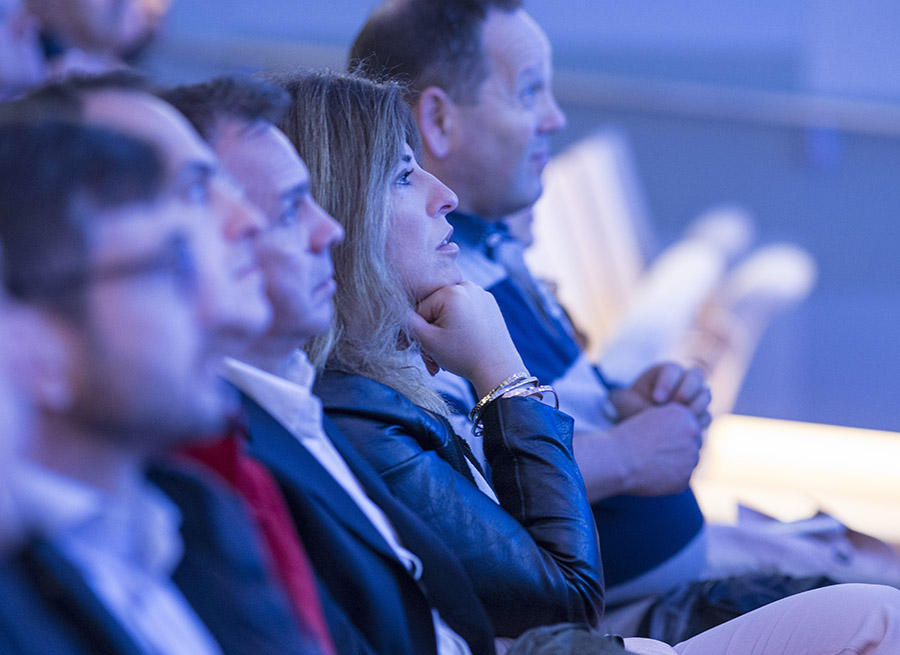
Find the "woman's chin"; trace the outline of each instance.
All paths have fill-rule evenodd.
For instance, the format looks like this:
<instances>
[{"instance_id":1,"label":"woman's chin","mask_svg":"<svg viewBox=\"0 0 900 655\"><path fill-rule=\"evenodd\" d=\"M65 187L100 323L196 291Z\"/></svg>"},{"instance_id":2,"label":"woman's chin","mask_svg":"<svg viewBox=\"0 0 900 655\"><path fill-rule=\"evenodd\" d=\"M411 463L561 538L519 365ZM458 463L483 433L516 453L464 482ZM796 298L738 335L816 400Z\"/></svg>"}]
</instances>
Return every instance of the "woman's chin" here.
<instances>
[{"instance_id":1,"label":"woman's chin","mask_svg":"<svg viewBox=\"0 0 900 655\"><path fill-rule=\"evenodd\" d=\"M414 287L414 291L411 295L415 298L416 303L420 302L440 289L458 284L464 281L462 274L458 267L454 265L452 270L428 283L423 279L419 279Z\"/></svg>"}]
</instances>

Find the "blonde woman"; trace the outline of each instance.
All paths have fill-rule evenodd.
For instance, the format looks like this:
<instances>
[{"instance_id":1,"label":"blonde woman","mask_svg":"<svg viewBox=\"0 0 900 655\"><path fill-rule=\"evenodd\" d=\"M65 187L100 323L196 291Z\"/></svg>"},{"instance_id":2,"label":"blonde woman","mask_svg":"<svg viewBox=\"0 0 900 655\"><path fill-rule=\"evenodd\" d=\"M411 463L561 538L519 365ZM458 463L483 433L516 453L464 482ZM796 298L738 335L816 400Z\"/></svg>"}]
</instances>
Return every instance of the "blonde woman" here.
<instances>
[{"instance_id":1,"label":"blonde woman","mask_svg":"<svg viewBox=\"0 0 900 655\"><path fill-rule=\"evenodd\" d=\"M276 79L291 95L291 109L281 126L308 165L317 201L345 227L345 241L332 251L338 288L331 329L308 345L308 353L320 372L315 388L329 416L384 479L391 491L417 514L459 555L500 637L515 637L531 627L567 621L593 625L600 619L602 586L594 524L571 448L572 420L546 403L554 395L525 371L491 295L461 279L452 231L444 216L456 206L455 194L417 164L418 135L400 85L370 81L353 75L307 73ZM653 653L728 653L733 655L799 653L893 653L900 640L900 591L877 586L843 585L800 595L772 604L673 647L649 640L628 640L629 651ZM428 387L428 372L440 366L469 380L481 400L473 409L474 424L481 433L490 473L480 470L464 441L451 430L444 401Z\"/></svg>"},{"instance_id":2,"label":"blonde woman","mask_svg":"<svg viewBox=\"0 0 900 655\"><path fill-rule=\"evenodd\" d=\"M493 297L461 278L446 216L456 205L455 194L417 165L418 135L400 86L351 76L312 73L279 80L291 96L291 108L281 126L307 162L316 199L345 227L345 242L332 250L338 288L331 328L307 346L310 358L320 371L315 389L330 417L381 475L393 493L425 520L462 560L499 636L514 637L532 626L569 621L594 625L600 617L602 588L596 532L582 481L571 452L571 420L552 406L552 393L530 378L511 341ZM441 366L471 381L480 398L492 398L477 413L492 474L483 473L466 444L449 426L445 401L429 388L427 367Z\"/></svg>"}]
</instances>

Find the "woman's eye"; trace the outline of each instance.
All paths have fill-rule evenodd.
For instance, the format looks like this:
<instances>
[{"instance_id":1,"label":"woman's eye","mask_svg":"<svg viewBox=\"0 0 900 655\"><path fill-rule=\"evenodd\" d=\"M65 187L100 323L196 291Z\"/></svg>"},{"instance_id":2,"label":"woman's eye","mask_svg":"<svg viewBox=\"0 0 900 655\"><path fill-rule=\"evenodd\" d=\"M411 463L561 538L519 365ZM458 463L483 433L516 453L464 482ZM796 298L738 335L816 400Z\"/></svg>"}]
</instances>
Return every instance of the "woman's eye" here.
<instances>
[{"instance_id":1,"label":"woman's eye","mask_svg":"<svg viewBox=\"0 0 900 655\"><path fill-rule=\"evenodd\" d=\"M404 172L398 179L398 183L406 185L410 184L410 178L414 170L411 169Z\"/></svg>"}]
</instances>

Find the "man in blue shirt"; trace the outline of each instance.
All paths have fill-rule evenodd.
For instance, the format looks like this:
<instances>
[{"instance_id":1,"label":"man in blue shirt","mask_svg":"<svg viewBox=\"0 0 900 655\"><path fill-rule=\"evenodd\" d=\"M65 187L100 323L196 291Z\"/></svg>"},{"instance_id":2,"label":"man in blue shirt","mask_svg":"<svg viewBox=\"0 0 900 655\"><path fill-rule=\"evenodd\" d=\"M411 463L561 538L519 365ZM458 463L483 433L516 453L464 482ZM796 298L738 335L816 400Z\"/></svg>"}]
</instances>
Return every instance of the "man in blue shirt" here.
<instances>
[{"instance_id":1,"label":"man in blue shirt","mask_svg":"<svg viewBox=\"0 0 900 655\"><path fill-rule=\"evenodd\" d=\"M527 368L559 392L561 408L576 419L575 451L597 519L610 605L658 593L699 578L705 563L703 516L688 485L699 456L703 430L708 424L709 392L700 373L671 363L653 367L627 388L608 384L587 360L557 304L536 285L502 223L503 217L531 205L542 194L541 173L550 156L549 137L565 127L565 117L553 97L551 51L546 35L516 0L432 3L402 0L382 4L370 17L351 49L351 66L360 61L367 71L396 75L410 82L412 103L423 139L424 167L451 187L459 197L459 209L448 217L455 228L454 239L461 247L459 263L466 277L494 293ZM461 408L472 403L455 392Z\"/></svg>"}]
</instances>

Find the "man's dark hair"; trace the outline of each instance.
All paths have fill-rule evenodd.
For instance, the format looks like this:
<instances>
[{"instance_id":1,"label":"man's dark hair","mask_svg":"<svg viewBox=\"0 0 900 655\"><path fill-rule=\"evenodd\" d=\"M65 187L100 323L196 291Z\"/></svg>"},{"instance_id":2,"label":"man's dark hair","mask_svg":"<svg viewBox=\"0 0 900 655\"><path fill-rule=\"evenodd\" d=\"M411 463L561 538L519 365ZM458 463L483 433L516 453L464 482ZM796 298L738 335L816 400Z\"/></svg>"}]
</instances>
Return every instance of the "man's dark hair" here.
<instances>
[{"instance_id":1,"label":"man's dark hair","mask_svg":"<svg viewBox=\"0 0 900 655\"><path fill-rule=\"evenodd\" d=\"M165 163L154 147L142 141L104 128L57 120L21 121L0 121L0 241L3 245L3 283L12 296L28 301L39 301L70 315L81 311L81 294L68 283L86 273L90 249L91 228L104 212L138 204L151 203L159 197L165 181Z\"/></svg>"},{"instance_id":2,"label":"man's dark hair","mask_svg":"<svg viewBox=\"0 0 900 655\"><path fill-rule=\"evenodd\" d=\"M276 85L261 79L253 78L220 77L202 83L180 86L159 93L160 98L172 105L182 113L207 142L214 138L214 132L218 119L223 116L251 123L261 121L276 124L281 120L289 105L288 93Z\"/></svg>"},{"instance_id":3,"label":"man's dark hair","mask_svg":"<svg viewBox=\"0 0 900 655\"><path fill-rule=\"evenodd\" d=\"M428 86L437 86L445 90L457 103L475 103L480 85L488 75L482 40L483 24L490 10L512 12L522 7L522 0L388 0L373 12L351 46L349 61L350 68L378 78L386 76L398 78L409 86L415 98Z\"/></svg>"},{"instance_id":4,"label":"man's dark hair","mask_svg":"<svg viewBox=\"0 0 900 655\"><path fill-rule=\"evenodd\" d=\"M90 93L108 91L138 92L150 94L155 94L157 89L153 83L138 73L127 70L120 70L98 75L74 75L53 83L37 88L20 100L0 105L0 120L13 120L20 117L23 121L50 120L63 120L75 123L80 122L83 118L85 96Z\"/></svg>"}]
</instances>

